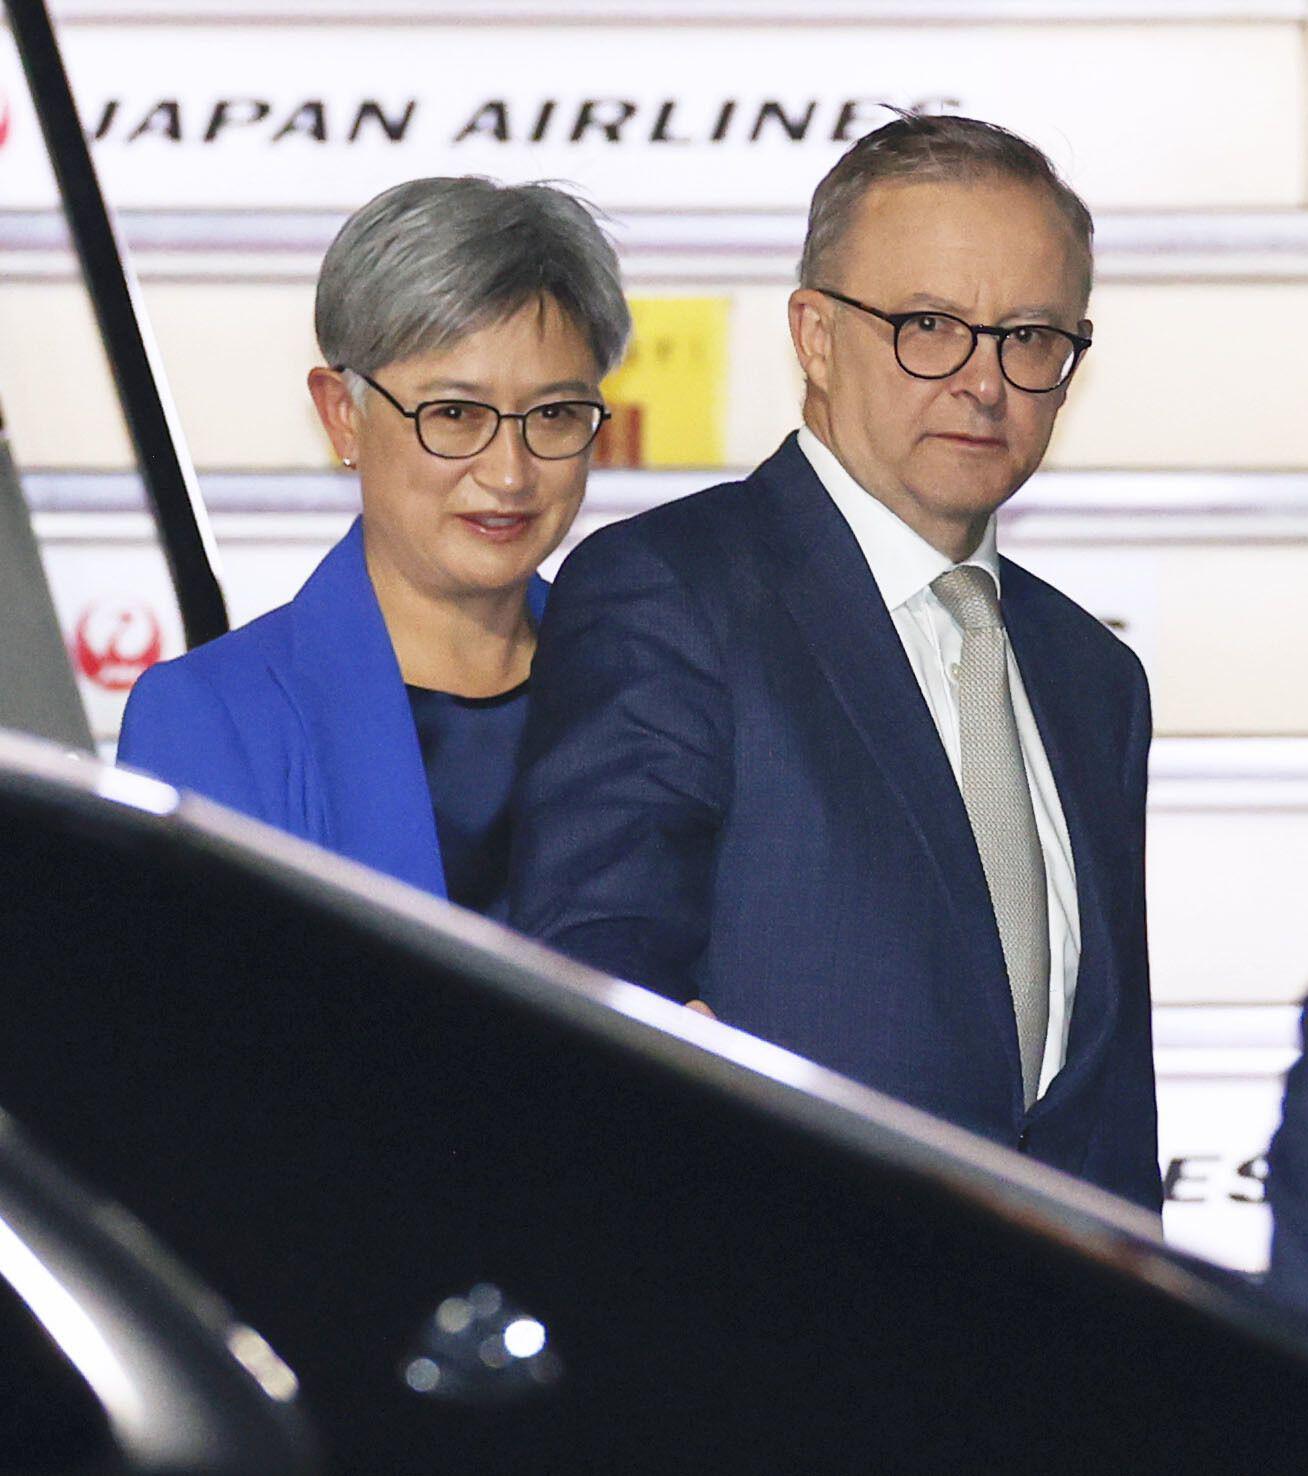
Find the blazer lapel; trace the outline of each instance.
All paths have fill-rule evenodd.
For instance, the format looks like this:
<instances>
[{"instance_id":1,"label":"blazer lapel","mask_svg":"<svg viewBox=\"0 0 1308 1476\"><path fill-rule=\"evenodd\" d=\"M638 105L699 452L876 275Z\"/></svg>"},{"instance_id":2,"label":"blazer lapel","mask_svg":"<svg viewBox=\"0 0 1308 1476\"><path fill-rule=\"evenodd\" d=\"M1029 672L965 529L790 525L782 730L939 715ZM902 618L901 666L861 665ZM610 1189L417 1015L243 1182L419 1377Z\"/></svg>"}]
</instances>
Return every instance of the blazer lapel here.
<instances>
[{"instance_id":1,"label":"blazer lapel","mask_svg":"<svg viewBox=\"0 0 1308 1476\"><path fill-rule=\"evenodd\" d=\"M443 897L445 888L432 806L414 723L395 654L365 566L361 520L356 519L346 537L328 554L292 603L294 679L301 713L321 775L328 844L340 853Z\"/></svg>"},{"instance_id":2,"label":"blazer lapel","mask_svg":"<svg viewBox=\"0 0 1308 1476\"><path fill-rule=\"evenodd\" d=\"M792 437L758 472L767 489L762 507L768 526L767 538L779 561L778 592L802 632L813 660L821 669L890 789L897 795L936 868L959 935L960 972L970 969L980 978L991 1017L1005 1044L1020 1092L1020 1062L1014 1014L998 932L981 864L957 781L888 610L854 536Z\"/></svg>"},{"instance_id":3,"label":"blazer lapel","mask_svg":"<svg viewBox=\"0 0 1308 1476\"><path fill-rule=\"evenodd\" d=\"M534 623L538 626L543 616L548 597L549 583L537 573L533 575L528 585L526 595L528 609Z\"/></svg>"},{"instance_id":4,"label":"blazer lapel","mask_svg":"<svg viewBox=\"0 0 1308 1476\"><path fill-rule=\"evenodd\" d=\"M1002 602L1008 635L1057 788L1072 848L1081 936L1081 948L1067 1061L1036 1110L1074 1090L1112 1032L1119 999L1118 980L1105 920L1104 865L1111 861L1117 813L1111 803L1114 776L1092 772L1086 744L1077 738L1088 718L1077 667L1069 655L1075 645L1058 640L1056 614L1039 610L1039 588L1021 568L1004 560Z\"/></svg>"}]
</instances>

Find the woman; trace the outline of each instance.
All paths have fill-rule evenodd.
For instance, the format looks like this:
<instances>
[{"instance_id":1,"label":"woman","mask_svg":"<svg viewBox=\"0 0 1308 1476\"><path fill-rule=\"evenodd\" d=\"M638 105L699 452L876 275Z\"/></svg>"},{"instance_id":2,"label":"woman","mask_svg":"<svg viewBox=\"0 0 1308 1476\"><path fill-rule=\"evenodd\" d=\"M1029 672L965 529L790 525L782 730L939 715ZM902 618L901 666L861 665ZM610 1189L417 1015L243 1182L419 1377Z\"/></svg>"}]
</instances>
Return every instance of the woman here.
<instances>
[{"instance_id":1,"label":"woman","mask_svg":"<svg viewBox=\"0 0 1308 1476\"><path fill-rule=\"evenodd\" d=\"M621 357L630 326L614 251L581 203L546 185L503 187L476 177L410 180L378 196L348 220L325 256L317 291L315 330L327 365L308 374L309 392L338 457L359 472L363 513L289 604L140 678L127 704L118 759L464 905L502 917L507 868L507 805L545 585L534 571L563 539L581 503L591 444L605 416L598 383Z\"/></svg>"}]
</instances>

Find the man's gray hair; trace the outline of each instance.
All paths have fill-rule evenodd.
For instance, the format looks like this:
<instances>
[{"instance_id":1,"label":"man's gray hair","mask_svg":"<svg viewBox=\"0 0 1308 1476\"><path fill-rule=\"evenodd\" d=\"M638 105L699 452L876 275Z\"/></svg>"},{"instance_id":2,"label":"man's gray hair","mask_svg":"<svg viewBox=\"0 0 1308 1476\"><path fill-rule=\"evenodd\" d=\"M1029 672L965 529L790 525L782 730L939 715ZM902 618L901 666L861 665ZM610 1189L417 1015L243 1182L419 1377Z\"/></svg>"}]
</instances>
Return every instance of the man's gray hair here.
<instances>
[{"instance_id":1,"label":"man's gray hair","mask_svg":"<svg viewBox=\"0 0 1308 1476\"><path fill-rule=\"evenodd\" d=\"M553 298L586 338L603 377L621 360L631 328L616 252L587 206L564 191L542 183L507 187L484 177L429 177L407 181L380 194L349 217L328 249L319 274L314 325L324 360L368 375L397 360L448 347L470 333L505 319L526 305Z\"/></svg>"},{"instance_id":2,"label":"man's gray hair","mask_svg":"<svg viewBox=\"0 0 1308 1476\"><path fill-rule=\"evenodd\" d=\"M870 185L884 181L971 183L998 178L1013 180L1044 190L1066 221L1084 261L1086 300L1090 292L1093 268L1093 220L1083 201L1062 179L1047 156L1030 142L996 124L954 115L905 114L858 140L838 161L817 187L810 208L807 232L799 268L800 285L807 287L829 285L835 276L839 250Z\"/></svg>"}]
</instances>

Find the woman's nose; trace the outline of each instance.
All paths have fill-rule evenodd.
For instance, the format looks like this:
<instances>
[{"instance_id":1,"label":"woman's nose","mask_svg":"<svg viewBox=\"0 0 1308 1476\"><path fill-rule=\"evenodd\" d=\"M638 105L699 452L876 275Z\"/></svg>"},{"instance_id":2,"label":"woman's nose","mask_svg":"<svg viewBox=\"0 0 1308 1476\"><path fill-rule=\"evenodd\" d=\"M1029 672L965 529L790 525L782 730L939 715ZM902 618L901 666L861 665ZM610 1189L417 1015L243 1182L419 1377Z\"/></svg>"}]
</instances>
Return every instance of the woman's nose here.
<instances>
[{"instance_id":1,"label":"woman's nose","mask_svg":"<svg viewBox=\"0 0 1308 1476\"><path fill-rule=\"evenodd\" d=\"M505 417L501 421L496 433L489 445L476 457L473 470L475 479L488 491L511 493L525 490L533 480L535 471L535 460L526 445L522 420Z\"/></svg>"}]
</instances>

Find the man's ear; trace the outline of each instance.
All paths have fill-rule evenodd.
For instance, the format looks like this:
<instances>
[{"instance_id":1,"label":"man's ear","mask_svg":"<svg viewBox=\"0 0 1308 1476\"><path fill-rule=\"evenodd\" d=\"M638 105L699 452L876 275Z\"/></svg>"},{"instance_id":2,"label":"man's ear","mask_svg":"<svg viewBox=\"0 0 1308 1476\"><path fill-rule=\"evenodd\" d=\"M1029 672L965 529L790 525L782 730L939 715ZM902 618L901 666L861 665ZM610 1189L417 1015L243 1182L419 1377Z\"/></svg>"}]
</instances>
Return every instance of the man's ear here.
<instances>
[{"instance_id":1,"label":"man's ear","mask_svg":"<svg viewBox=\"0 0 1308 1476\"><path fill-rule=\"evenodd\" d=\"M790 295L788 306L789 323L792 340L799 363L807 383L825 392L829 387L832 340L831 329L831 301L815 289L799 288Z\"/></svg>"},{"instance_id":2,"label":"man's ear","mask_svg":"<svg viewBox=\"0 0 1308 1476\"><path fill-rule=\"evenodd\" d=\"M1092 337L1093 331L1093 322L1088 319L1083 319L1078 322L1076 332L1083 337ZM1053 397L1056 405L1060 408L1065 401L1071 381L1070 380L1055 391ZM1080 362L1079 360L1076 373L1080 371Z\"/></svg>"},{"instance_id":3,"label":"man's ear","mask_svg":"<svg viewBox=\"0 0 1308 1476\"><path fill-rule=\"evenodd\" d=\"M357 422L358 410L341 373L323 366L317 366L309 371L307 378L308 388L321 422L337 456L344 462L357 462Z\"/></svg>"}]
</instances>

